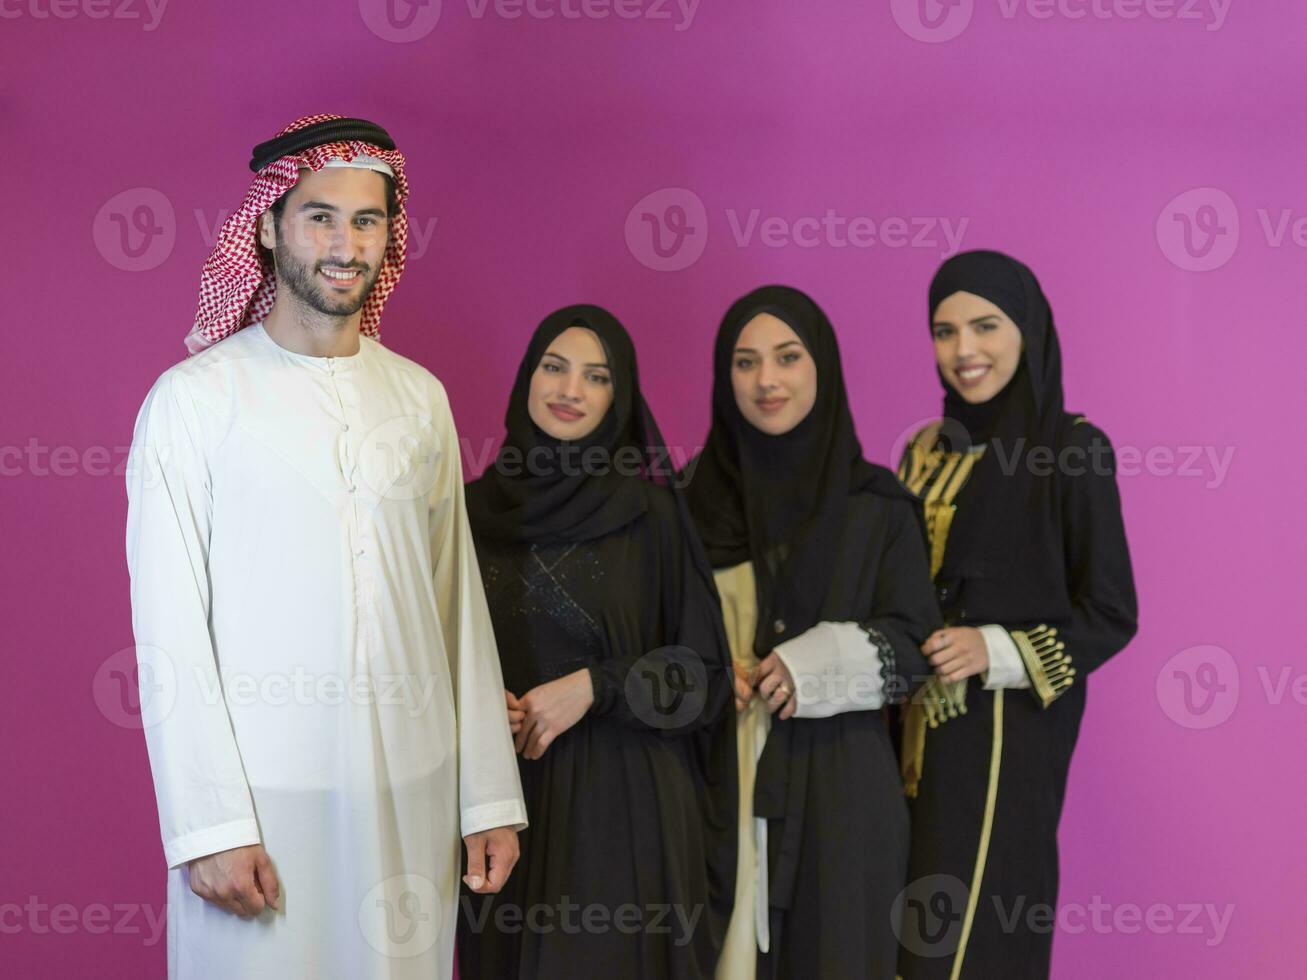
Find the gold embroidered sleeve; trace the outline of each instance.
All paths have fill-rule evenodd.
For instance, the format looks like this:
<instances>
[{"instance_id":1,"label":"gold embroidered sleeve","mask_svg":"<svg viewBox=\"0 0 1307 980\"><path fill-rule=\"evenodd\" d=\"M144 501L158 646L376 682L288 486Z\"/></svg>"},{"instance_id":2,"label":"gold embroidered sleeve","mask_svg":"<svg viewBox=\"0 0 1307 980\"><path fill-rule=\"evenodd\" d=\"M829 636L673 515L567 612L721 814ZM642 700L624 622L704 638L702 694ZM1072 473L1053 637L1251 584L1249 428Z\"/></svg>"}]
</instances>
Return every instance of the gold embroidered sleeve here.
<instances>
[{"instance_id":1,"label":"gold embroidered sleeve","mask_svg":"<svg viewBox=\"0 0 1307 980\"><path fill-rule=\"evenodd\" d=\"M1070 688L1074 681L1076 672L1064 644L1058 637L1058 629L1042 624L1031 629L1010 631L1032 682L1031 689L1042 707L1047 707Z\"/></svg>"}]
</instances>

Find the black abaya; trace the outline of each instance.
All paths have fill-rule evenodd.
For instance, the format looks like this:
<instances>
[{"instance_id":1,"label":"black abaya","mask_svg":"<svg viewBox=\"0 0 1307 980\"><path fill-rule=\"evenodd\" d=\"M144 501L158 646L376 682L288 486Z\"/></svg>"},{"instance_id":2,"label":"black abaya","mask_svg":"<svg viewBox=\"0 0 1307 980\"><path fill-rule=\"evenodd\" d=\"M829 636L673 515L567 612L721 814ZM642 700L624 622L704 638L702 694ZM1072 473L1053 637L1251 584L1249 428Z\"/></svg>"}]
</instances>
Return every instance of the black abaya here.
<instances>
[{"instance_id":1,"label":"black abaya","mask_svg":"<svg viewBox=\"0 0 1307 980\"><path fill-rule=\"evenodd\" d=\"M467 488L469 513L506 686L515 696L583 669L589 673L595 702L578 723L558 736L538 760L518 759L530 827L519 835L520 860L500 895L462 895L458 939L462 978L630 977L651 980L712 977L728 918L734 889L736 772L729 658L710 570L684 504L670 483L662 439L642 397L631 339L615 318L597 307L577 305L554 313L537 329L520 368L506 417L507 438L494 467ZM526 399L532 375L553 338L575 324L592 330L604 346L615 398L597 428L579 444L551 439L530 420Z\"/></svg>"},{"instance_id":2,"label":"black abaya","mask_svg":"<svg viewBox=\"0 0 1307 980\"><path fill-rule=\"evenodd\" d=\"M938 598L948 625L1003 627L1016 642L1030 689L987 690L978 676L960 685L965 712L935 711L938 726L925 731L918 779L909 735L904 734L910 788L914 788L909 892L900 970L905 980L1007 977L1041 980L1048 976L1058 879L1057 833L1069 767L1084 709L1086 676L1126 645L1136 628L1136 601L1110 443L1096 427L1063 411L1060 352L1050 308L1029 268L996 252L972 252L950 258L932 283L930 308L959 290L986 298L1006 312L1023 334L1024 356L1013 381L994 399L997 409L966 405L948 388L944 413L954 424L951 440L932 425L910 443L899 473L910 490L924 497ZM1041 448L1056 465L1039 465Z\"/></svg>"}]
</instances>

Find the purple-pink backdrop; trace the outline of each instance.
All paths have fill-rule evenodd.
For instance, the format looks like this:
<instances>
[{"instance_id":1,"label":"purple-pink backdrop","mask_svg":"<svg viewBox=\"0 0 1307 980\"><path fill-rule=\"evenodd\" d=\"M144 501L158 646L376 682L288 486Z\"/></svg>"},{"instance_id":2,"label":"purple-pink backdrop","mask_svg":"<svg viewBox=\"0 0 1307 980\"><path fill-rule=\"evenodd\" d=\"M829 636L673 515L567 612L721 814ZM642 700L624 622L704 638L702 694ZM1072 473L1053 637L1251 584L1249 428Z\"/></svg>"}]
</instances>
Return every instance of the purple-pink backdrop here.
<instances>
[{"instance_id":1,"label":"purple-pink backdrop","mask_svg":"<svg viewBox=\"0 0 1307 980\"><path fill-rule=\"evenodd\" d=\"M938 409L925 317L926 283L942 256L959 247L998 246L1027 260L1041 276L1062 330L1068 407L1086 413L1115 440L1140 597L1141 631L1128 649L1095 676L1061 830L1064 886L1053 973L1057 978L1299 976L1307 950L1298 884L1306 859L1299 757L1307 705L1301 588L1303 455L1296 448L1307 195L1302 187L1307 31L1299 4L1283 0L854 0L808 4L775 0L437 0L233 5L135 0L0 0L7 172L3 424L5 655L0 957L6 977L162 977L164 869L144 742L112 676L132 644L123 539L126 500L121 470L136 410L155 376L183 355L201 264L220 222L244 195L249 148L301 113L328 111L379 119L407 152L413 189L410 266L383 318L383 340L445 380L473 469L498 430L508 385L530 328L550 309L579 300L609 305L636 335L646 389L670 439L692 450L706 431L711 334L728 303L754 285L779 280L806 289L826 307L841 337L852 400L867 455L887 461L903 432Z\"/></svg>"}]
</instances>

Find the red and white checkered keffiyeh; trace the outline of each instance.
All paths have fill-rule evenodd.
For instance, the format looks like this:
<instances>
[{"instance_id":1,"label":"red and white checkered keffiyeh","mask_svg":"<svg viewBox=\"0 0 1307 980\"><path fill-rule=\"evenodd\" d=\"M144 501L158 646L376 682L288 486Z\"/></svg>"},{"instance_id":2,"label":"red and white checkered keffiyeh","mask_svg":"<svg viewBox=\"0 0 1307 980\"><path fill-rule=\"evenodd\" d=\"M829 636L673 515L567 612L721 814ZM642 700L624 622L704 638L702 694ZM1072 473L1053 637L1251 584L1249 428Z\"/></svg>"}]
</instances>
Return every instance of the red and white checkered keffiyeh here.
<instances>
[{"instance_id":1,"label":"red and white checkered keffiyeh","mask_svg":"<svg viewBox=\"0 0 1307 980\"><path fill-rule=\"evenodd\" d=\"M404 271L408 230L406 203L409 192L402 153L357 141L325 144L281 158L258 171L242 204L225 222L202 271L199 300L194 324L185 341L190 354L195 354L244 327L262 321L273 307L276 291L275 271L264 266L256 245L257 217L294 186L303 167L318 172L329 160L352 160L363 154L385 162L394 172L396 188L396 209L389 221L389 239L375 283L361 310L360 332L376 339L383 306ZM278 137L317 123L342 117L330 113L301 117L278 133Z\"/></svg>"}]
</instances>

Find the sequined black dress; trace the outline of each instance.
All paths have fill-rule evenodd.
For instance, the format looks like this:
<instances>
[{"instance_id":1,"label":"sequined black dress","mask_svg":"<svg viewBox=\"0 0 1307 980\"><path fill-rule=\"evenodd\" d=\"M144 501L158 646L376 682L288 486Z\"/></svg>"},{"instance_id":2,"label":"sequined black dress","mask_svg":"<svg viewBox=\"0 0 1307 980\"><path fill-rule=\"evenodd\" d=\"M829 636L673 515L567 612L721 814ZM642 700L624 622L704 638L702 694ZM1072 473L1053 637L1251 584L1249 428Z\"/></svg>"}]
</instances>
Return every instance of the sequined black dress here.
<instances>
[{"instance_id":1,"label":"sequined black dress","mask_svg":"<svg viewBox=\"0 0 1307 980\"><path fill-rule=\"evenodd\" d=\"M689 573L674 501L668 490L646 483L650 509L628 525L597 539L575 543L527 544L477 539L478 552L507 688L517 694L580 669L590 669L597 699L591 711L534 762L518 756L530 827L520 835L521 859L503 892L487 899L464 892L459 915L459 964L464 978L711 978L734 892L734 741L705 735L734 732L727 664L720 660L716 597L699 576ZM662 597L681 596L677 640L681 646L715 653L702 659L703 671L678 674L648 702L629 696L628 677L645 684L647 655L670 642ZM668 729L658 712L676 705L677 725Z\"/></svg>"}]
</instances>

